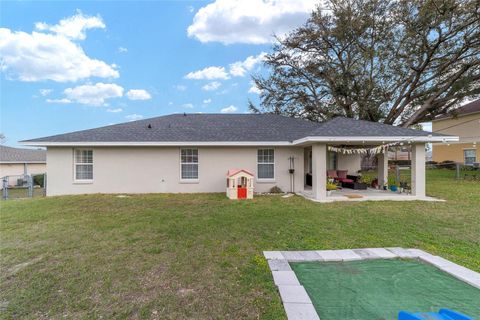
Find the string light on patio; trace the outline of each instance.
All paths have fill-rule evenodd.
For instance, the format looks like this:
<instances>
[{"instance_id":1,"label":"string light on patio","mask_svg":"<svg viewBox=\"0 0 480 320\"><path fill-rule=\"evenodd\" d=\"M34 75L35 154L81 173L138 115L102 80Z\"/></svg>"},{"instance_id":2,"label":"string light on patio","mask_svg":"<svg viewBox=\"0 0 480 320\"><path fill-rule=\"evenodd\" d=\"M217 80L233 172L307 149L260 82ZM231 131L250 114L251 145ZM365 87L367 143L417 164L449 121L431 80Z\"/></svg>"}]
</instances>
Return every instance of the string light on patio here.
<instances>
[{"instance_id":1,"label":"string light on patio","mask_svg":"<svg viewBox=\"0 0 480 320\"><path fill-rule=\"evenodd\" d=\"M400 143L396 142L392 142L394 143L389 143L380 145L375 147L368 148L362 147L342 147L328 146L328 150L334 152L345 154L376 154L385 153L387 152L389 147L400 145L403 145L403 142Z\"/></svg>"}]
</instances>

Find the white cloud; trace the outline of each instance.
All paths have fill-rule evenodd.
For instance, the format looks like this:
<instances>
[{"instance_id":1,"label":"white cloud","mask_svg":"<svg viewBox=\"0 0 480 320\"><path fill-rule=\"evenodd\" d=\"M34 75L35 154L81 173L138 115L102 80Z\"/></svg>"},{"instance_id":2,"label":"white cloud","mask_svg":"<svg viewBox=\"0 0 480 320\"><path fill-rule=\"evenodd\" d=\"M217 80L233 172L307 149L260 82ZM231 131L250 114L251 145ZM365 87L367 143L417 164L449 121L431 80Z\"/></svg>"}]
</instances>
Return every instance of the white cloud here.
<instances>
[{"instance_id":1,"label":"white cloud","mask_svg":"<svg viewBox=\"0 0 480 320\"><path fill-rule=\"evenodd\" d=\"M189 108L190 109L194 108L194 105L191 103L185 103L187 104L183 104L182 107L185 108Z\"/></svg>"},{"instance_id":2,"label":"white cloud","mask_svg":"<svg viewBox=\"0 0 480 320\"><path fill-rule=\"evenodd\" d=\"M176 85L175 88L177 91L186 91L187 89L188 88L184 85Z\"/></svg>"},{"instance_id":3,"label":"white cloud","mask_svg":"<svg viewBox=\"0 0 480 320\"><path fill-rule=\"evenodd\" d=\"M143 116L138 114L129 114L131 115L126 115L125 118L130 121L134 121L143 119Z\"/></svg>"},{"instance_id":4,"label":"white cloud","mask_svg":"<svg viewBox=\"0 0 480 320\"><path fill-rule=\"evenodd\" d=\"M145 90L141 89L130 89L126 94L129 100L147 100L151 99L151 95Z\"/></svg>"},{"instance_id":5,"label":"white cloud","mask_svg":"<svg viewBox=\"0 0 480 320\"><path fill-rule=\"evenodd\" d=\"M237 111L237 108L235 106L231 105L228 107L224 108L219 111L222 113L233 113Z\"/></svg>"},{"instance_id":6,"label":"white cloud","mask_svg":"<svg viewBox=\"0 0 480 320\"><path fill-rule=\"evenodd\" d=\"M72 88L68 88L64 90L66 98L74 102L95 106L100 106L105 104L105 100L112 98L122 97L124 89L120 85L114 84L97 83L94 85L83 85Z\"/></svg>"},{"instance_id":7,"label":"white cloud","mask_svg":"<svg viewBox=\"0 0 480 320\"><path fill-rule=\"evenodd\" d=\"M206 85L202 86L202 89L206 91L213 91L218 89L221 85L221 83L216 81L212 81L214 82L207 83Z\"/></svg>"},{"instance_id":8,"label":"white cloud","mask_svg":"<svg viewBox=\"0 0 480 320\"><path fill-rule=\"evenodd\" d=\"M66 98L61 98L63 99L46 99L46 102L49 103L63 104L67 104L72 103L72 101Z\"/></svg>"},{"instance_id":9,"label":"white cloud","mask_svg":"<svg viewBox=\"0 0 480 320\"><path fill-rule=\"evenodd\" d=\"M192 6L188 6L187 8L190 13L194 12L195 8Z\"/></svg>"},{"instance_id":10,"label":"white cloud","mask_svg":"<svg viewBox=\"0 0 480 320\"><path fill-rule=\"evenodd\" d=\"M39 32L35 31L28 33L21 31L13 31L7 28L0 28L0 71L4 72L7 78L30 82L48 80L59 82L75 81L91 77L110 78L119 78L119 73L116 65L88 57L80 45L73 40L84 39L86 29L104 27L103 23L98 25L98 17L86 17L80 14L80 19L78 15L62 20L58 25L50 26L43 23L37 23L37 29L52 31L57 33Z\"/></svg>"},{"instance_id":11,"label":"white cloud","mask_svg":"<svg viewBox=\"0 0 480 320\"><path fill-rule=\"evenodd\" d=\"M98 28L103 29L106 27L101 17L99 16L88 16L84 15L79 11L77 9L77 14L71 17L60 20L58 24L54 25L49 25L43 22L37 22L35 25L36 29L40 31L50 31L60 36L64 36L65 38L83 40L87 37L85 31L89 29Z\"/></svg>"},{"instance_id":12,"label":"white cloud","mask_svg":"<svg viewBox=\"0 0 480 320\"><path fill-rule=\"evenodd\" d=\"M203 104L207 104L211 103L212 100L209 98L210 99L205 99L203 100Z\"/></svg>"},{"instance_id":13,"label":"white cloud","mask_svg":"<svg viewBox=\"0 0 480 320\"><path fill-rule=\"evenodd\" d=\"M50 94L53 90L51 89L40 89L39 92L42 96L46 96Z\"/></svg>"},{"instance_id":14,"label":"white cloud","mask_svg":"<svg viewBox=\"0 0 480 320\"><path fill-rule=\"evenodd\" d=\"M171 101L167 104L169 105L173 105L173 102Z\"/></svg>"},{"instance_id":15,"label":"white cloud","mask_svg":"<svg viewBox=\"0 0 480 320\"><path fill-rule=\"evenodd\" d=\"M128 49L124 47L120 46L121 47L118 47L117 51L120 53L124 53L128 52Z\"/></svg>"},{"instance_id":16,"label":"white cloud","mask_svg":"<svg viewBox=\"0 0 480 320\"><path fill-rule=\"evenodd\" d=\"M199 80L205 79L209 80L218 79L226 80L230 78L224 67L220 67L212 66L197 71L188 73L185 77L186 79L190 79Z\"/></svg>"},{"instance_id":17,"label":"white cloud","mask_svg":"<svg viewBox=\"0 0 480 320\"><path fill-rule=\"evenodd\" d=\"M114 113L118 113L123 111L123 109L121 108L117 108L113 109L107 109L107 112Z\"/></svg>"},{"instance_id":18,"label":"white cloud","mask_svg":"<svg viewBox=\"0 0 480 320\"><path fill-rule=\"evenodd\" d=\"M262 90L258 88L255 84L255 83L252 82L252 84L248 91L248 93L261 94Z\"/></svg>"},{"instance_id":19,"label":"white cloud","mask_svg":"<svg viewBox=\"0 0 480 320\"><path fill-rule=\"evenodd\" d=\"M315 8L319 1L315 0L217 0L199 9L195 15L192 23L187 30L188 36L195 38L202 42L220 42L224 44L240 43L259 44L271 43L273 39L272 34L282 35L303 24L308 18L310 14Z\"/></svg>"},{"instance_id":20,"label":"white cloud","mask_svg":"<svg viewBox=\"0 0 480 320\"><path fill-rule=\"evenodd\" d=\"M247 72L252 70L256 65L264 60L266 54L267 53L263 52L256 56L251 56L247 57L244 61L238 61L229 65L229 73L233 76L237 76L244 77Z\"/></svg>"}]
</instances>

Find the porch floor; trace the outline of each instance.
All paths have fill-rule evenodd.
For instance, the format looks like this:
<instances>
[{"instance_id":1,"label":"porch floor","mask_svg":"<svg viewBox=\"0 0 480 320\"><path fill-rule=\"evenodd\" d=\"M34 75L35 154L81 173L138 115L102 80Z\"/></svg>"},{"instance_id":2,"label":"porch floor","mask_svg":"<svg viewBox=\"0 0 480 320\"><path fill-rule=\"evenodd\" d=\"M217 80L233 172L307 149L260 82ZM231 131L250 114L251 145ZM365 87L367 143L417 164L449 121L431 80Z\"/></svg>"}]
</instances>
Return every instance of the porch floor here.
<instances>
[{"instance_id":1,"label":"porch floor","mask_svg":"<svg viewBox=\"0 0 480 320\"><path fill-rule=\"evenodd\" d=\"M369 188L366 190L355 190L347 188L343 188L338 190L332 191L331 195L327 195L327 200L324 201L313 199L313 193L311 187L304 187L304 191L299 194L304 197L313 201L320 202L350 201L386 201L384 200L393 201L411 201L415 200L430 201L444 201L444 200L432 197L420 197L409 194L388 191Z\"/></svg>"}]
</instances>

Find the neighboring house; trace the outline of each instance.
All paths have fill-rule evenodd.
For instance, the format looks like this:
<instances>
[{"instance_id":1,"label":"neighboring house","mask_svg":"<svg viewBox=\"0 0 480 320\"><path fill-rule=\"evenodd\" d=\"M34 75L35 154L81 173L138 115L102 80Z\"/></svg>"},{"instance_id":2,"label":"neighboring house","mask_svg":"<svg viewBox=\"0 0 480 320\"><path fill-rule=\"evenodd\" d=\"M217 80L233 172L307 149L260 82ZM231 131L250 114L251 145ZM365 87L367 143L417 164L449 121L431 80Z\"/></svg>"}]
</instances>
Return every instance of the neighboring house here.
<instances>
[{"instance_id":1,"label":"neighboring house","mask_svg":"<svg viewBox=\"0 0 480 320\"><path fill-rule=\"evenodd\" d=\"M4 146L0 146L0 177L27 174L40 174L46 172L46 151L44 150L23 149Z\"/></svg>"},{"instance_id":2,"label":"neighboring house","mask_svg":"<svg viewBox=\"0 0 480 320\"><path fill-rule=\"evenodd\" d=\"M432 131L436 133L459 136L459 142L454 142L437 144L433 144L433 151L432 160L439 162L447 160L463 163L469 165L480 161L480 100L476 100L461 107L455 110L450 114L437 117L432 123Z\"/></svg>"},{"instance_id":3,"label":"neighboring house","mask_svg":"<svg viewBox=\"0 0 480 320\"><path fill-rule=\"evenodd\" d=\"M285 191L302 192L310 188L313 199L326 200L326 170L330 168L344 169L355 175L360 168L361 156L329 152L328 147L355 146L363 147L383 145L387 143L398 142L412 143L413 180L413 194L419 197L425 197L425 143L436 141L456 141L453 137L382 124L339 117L324 123L318 123L271 114L176 114L25 141L22 144L47 147L47 195L99 193L166 193L226 192L226 175L229 169L243 169L254 174L254 192L267 192L276 185ZM380 153L379 180L386 181L388 159Z\"/></svg>"}]
</instances>

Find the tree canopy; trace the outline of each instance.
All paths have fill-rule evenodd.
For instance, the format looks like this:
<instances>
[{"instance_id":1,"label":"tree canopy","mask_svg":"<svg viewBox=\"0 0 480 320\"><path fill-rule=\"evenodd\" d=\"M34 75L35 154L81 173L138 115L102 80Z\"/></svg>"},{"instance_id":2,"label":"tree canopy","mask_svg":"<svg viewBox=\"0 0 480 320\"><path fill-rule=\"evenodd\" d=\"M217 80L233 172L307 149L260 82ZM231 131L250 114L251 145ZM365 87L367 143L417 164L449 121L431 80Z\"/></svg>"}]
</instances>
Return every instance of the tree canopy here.
<instances>
[{"instance_id":1,"label":"tree canopy","mask_svg":"<svg viewBox=\"0 0 480 320\"><path fill-rule=\"evenodd\" d=\"M250 102L250 109L254 112L267 112L322 121L338 116L343 116L406 126L429 120L440 114L444 114L466 99L474 99L480 95L480 1L436 0L330 0L315 10L305 24L282 38L278 37L271 53L266 56L265 64L270 72L267 76L255 75L253 79L257 87L261 90L259 107Z\"/></svg>"}]
</instances>

